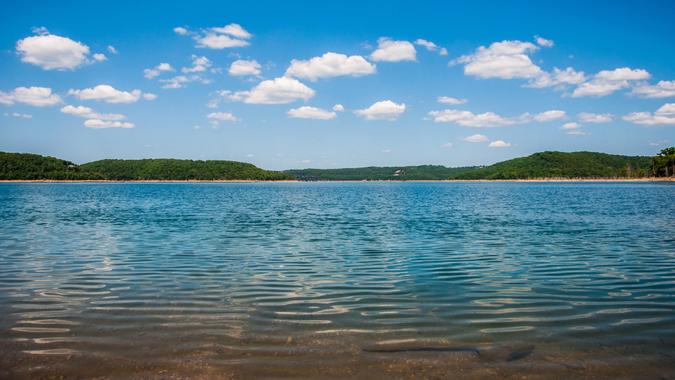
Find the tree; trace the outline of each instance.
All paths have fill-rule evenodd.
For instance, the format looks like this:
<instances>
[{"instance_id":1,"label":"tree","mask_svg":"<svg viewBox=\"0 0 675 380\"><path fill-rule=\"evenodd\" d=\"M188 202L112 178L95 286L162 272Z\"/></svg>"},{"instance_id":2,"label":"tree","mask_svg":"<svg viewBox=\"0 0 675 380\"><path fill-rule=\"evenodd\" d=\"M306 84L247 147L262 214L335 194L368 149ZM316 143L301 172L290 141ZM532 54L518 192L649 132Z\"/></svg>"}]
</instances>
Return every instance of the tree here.
<instances>
[{"instance_id":1,"label":"tree","mask_svg":"<svg viewBox=\"0 0 675 380\"><path fill-rule=\"evenodd\" d=\"M651 169L653 175L658 177L663 176L675 176L675 147L670 147L662 150L657 155L652 158Z\"/></svg>"}]
</instances>

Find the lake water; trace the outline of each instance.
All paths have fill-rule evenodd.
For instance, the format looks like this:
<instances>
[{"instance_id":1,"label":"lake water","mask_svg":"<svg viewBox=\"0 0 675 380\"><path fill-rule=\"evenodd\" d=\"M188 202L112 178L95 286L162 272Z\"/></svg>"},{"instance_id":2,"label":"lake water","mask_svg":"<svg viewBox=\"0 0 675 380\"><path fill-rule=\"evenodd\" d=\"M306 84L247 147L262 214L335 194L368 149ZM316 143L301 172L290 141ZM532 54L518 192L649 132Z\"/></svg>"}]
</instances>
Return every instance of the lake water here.
<instances>
[{"instance_id":1,"label":"lake water","mask_svg":"<svg viewBox=\"0 0 675 380\"><path fill-rule=\"evenodd\" d=\"M492 377L524 374L533 377L672 377L675 373L675 183L260 183L238 184L4 184L0 185L0 377L27 378L64 376L245 378L254 377L344 377L353 375L364 378L416 376Z\"/></svg>"}]
</instances>

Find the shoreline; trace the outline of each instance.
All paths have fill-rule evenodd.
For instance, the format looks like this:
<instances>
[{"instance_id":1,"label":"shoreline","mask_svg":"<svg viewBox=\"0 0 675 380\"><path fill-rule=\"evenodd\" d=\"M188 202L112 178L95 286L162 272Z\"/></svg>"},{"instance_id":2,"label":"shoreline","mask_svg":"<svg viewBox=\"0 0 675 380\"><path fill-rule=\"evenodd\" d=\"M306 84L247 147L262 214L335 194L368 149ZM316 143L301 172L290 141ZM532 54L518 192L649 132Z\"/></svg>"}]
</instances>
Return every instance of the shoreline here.
<instances>
[{"instance_id":1,"label":"shoreline","mask_svg":"<svg viewBox=\"0 0 675 380\"><path fill-rule=\"evenodd\" d=\"M57 180L47 179L25 180L0 180L0 183L329 183L333 182L338 183L449 183L479 183L488 182L511 183L537 183L560 182L615 182L619 183L642 182L675 182L675 177L654 177L652 178L548 178L526 179L459 179L437 180L320 180L314 181L292 180Z\"/></svg>"}]
</instances>

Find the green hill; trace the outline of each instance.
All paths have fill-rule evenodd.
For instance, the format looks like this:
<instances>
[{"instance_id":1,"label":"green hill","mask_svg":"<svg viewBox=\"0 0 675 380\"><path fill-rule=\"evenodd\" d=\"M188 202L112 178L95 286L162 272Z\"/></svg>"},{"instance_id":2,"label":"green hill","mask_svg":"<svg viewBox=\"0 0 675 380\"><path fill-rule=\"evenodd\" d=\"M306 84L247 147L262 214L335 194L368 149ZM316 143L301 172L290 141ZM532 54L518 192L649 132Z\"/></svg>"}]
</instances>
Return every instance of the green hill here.
<instances>
[{"instance_id":1,"label":"green hill","mask_svg":"<svg viewBox=\"0 0 675 380\"><path fill-rule=\"evenodd\" d=\"M200 161L171 159L155 159L123 160L108 159L92 162L81 165L82 169L88 172L99 173L107 179L114 180L278 180L293 179L288 174L264 170L251 164L233 161L213 160Z\"/></svg>"},{"instance_id":2,"label":"green hill","mask_svg":"<svg viewBox=\"0 0 675 380\"><path fill-rule=\"evenodd\" d=\"M102 160L88 163L79 166L71 162L51 157L47 157L34 154L12 153L6 153L0 152L0 180L161 180L284 180L294 178L286 173L263 170L251 164L232 161L222 161L218 160L200 161L169 159L113 160Z\"/></svg>"},{"instance_id":3,"label":"green hill","mask_svg":"<svg viewBox=\"0 0 675 380\"><path fill-rule=\"evenodd\" d=\"M80 167L71 162L51 157L43 156L35 154L19 153L10 153L0 152L0 180L39 180L43 179L66 180L101 179L101 176L93 173L83 172Z\"/></svg>"},{"instance_id":4,"label":"green hill","mask_svg":"<svg viewBox=\"0 0 675 380\"><path fill-rule=\"evenodd\" d=\"M422 165L418 166L380 167L345 168L341 169L300 169L290 170L286 171L300 180L310 181L325 180L401 180L433 180L446 179L474 169L470 167L464 168L453 168L437 165Z\"/></svg>"},{"instance_id":5,"label":"green hill","mask_svg":"<svg viewBox=\"0 0 675 380\"><path fill-rule=\"evenodd\" d=\"M626 177L643 177L648 174L652 158L644 156L626 156L592 152L571 152L571 153L548 151L497 163L489 166L478 168L450 177L454 179L517 179L540 178L603 178Z\"/></svg>"}]
</instances>

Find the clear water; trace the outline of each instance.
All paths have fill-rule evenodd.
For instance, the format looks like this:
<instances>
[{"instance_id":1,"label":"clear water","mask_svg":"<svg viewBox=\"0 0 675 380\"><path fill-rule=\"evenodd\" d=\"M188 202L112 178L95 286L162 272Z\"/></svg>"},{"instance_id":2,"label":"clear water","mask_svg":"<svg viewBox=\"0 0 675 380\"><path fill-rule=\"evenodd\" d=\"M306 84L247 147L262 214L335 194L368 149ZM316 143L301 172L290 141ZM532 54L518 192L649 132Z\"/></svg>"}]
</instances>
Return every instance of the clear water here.
<instances>
[{"instance_id":1,"label":"clear water","mask_svg":"<svg viewBox=\"0 0 675 380\"><path fill-rule=\"evenodd\" d=\"M142 373L159 376L165 368L187 375L319 376L297 370L333 366L337 377L351 375L363 362L371 365L404 358L465 366L498 368L520 362L541 367L542 363L614 363L629 360L672 373L675 354L675 183L264 183L236 184L37 184L0 184L0 360L6 376L112 375L120 364L132 369L119 376ZM471 352L474 348L484 354L477 358Z\"/></svg>"}]
</instances>

